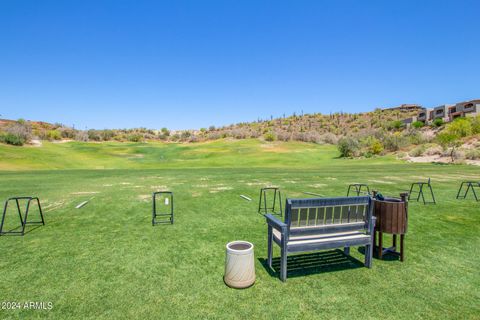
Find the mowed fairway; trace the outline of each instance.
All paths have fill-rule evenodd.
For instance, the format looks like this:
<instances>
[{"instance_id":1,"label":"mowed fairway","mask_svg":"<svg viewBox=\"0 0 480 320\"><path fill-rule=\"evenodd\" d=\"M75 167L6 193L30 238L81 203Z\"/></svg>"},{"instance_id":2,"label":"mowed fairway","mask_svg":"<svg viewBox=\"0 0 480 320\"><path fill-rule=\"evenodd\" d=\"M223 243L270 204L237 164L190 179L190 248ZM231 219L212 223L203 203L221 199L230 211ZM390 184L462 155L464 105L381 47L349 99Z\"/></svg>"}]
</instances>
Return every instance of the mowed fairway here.
<instances>
[{"instance_id":1,"label":"mowed fairway","mask_svg":"<svg viewBox=\"0 0 480 320\"><path fill-rule=\"evenodd\" d=\"M69 143L20 148L0 146L0 197L2 201L14 195L36 195L41 198L47 225L39 228L29 227L25 237L0 236L0 302L53 302L53 310L0 310L0 318L110 319L213 318L223 319L344 318L439 318L474 319L480 316L480 226L480 201L454 199L461 180L480 180L480 167L458 165L409 164L390 157L358 160L337 159L336 147L297 143L264 143L254 140L192 144L173 144ZM303 190L329 196L344 196L349 183L363 182L386 195L396 196L407 189L410 182L431 177L438 205L426 205L410 202L408 234L406 238L406 261L402 263L395 259L374 260L372 269L363 268L363 250L352 249L353 260L344 258L340 252L313 255L314 263L296 266L285 283L265 267L267 237L265 219L257 213L259 188L272 185L279 186L287 197L308 197ZM223 282L225 243L241 239L255 244L257 282L253 287L243 290L229 289ZM175 225L151 226L151 193L160 190L169 190L175 193ZM90 200L82 209L75 209L76 204ZM241 194L254 198L252 203L240 198ZM12 211L8 226L13 227L15 217ZM274 256L279 257L279 249L275 247Z\"/></svg>"}]
</instances>

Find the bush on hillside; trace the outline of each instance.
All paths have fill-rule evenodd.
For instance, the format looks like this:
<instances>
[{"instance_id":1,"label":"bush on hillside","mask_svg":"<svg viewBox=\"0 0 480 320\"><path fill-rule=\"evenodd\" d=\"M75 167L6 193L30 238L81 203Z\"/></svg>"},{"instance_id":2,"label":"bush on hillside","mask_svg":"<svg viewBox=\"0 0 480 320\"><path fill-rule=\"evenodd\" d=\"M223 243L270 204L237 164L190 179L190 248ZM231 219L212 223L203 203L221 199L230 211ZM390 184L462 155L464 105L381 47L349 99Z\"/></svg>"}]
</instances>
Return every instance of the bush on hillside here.
<instances>
[{"instance_id":1,"label":"bush on hillside","mask_svg":"<svg viewBox=\"0 0 480 320\"><path fill-rule=\"evenodd\" d=\"M409 143L408 138L407 138L399 132L395 132L394 134L385 135L382 141L383 141L384 148L388 151L397 151L401 148L406 147Z\"/></svg>"},{"instance_id":2,"label":"bush on hillside","mask_svg":"<svg viewBox=\"0 0 480 320\"><path fill-rule=\"evenodd\" d=\"M447 125L445 129L447 133L458 136L459 137L466 137L472 135L473 132L472 127L472 123L470 119L464 118L459 118Z\"/></svg>"},{"instance_id":3,"label":"bush on hillside","mask_svg":"<svg viewBox=\"0 0 480 320\"><path fill-rule=\"evenodd\" d=\"M418 129L424 127L425 124L423 122L419 121L416 121L412 123L412 127L413 127Z\"/></svg>"},{"instance_id":4,"label":"bush on hillside","mask_svg":"<svg viewBox=\"0 0 480 320\"><path fill-rule=\"evenodd\" d=\"M76 130L72 129L73 128L63 127L59 127L61 128L57 129L60 133L62 138L65 139L74 139L76 134Z\"/></svg>"},{"instance_id":5,"label":"bush on hillside","mask_svg":"<svg viewBox=\"0 0 480 320\"><path fill-rule=\"evenodd\" d=\"M340 153L341 157L351 157L356 156L359 154L360 146L359 142L355 138L349 137L343 137L345 138L341 138L338 142L337 147Z\"/></svg>"},{"instance_id":6,"label":"bush on hillside","mask_svg":"<svg viewBox=\"0 0 480 320\"><path fill-rule=\"evenodd\" d=\"M367 153L374 155L378 155L382 153L384 149L384 148L380 140L373 136L369 136L363 141L363 145L366 147L367 151Z\"/></svg>"},{"instance_id":7,"label":"bush on hillside","mask_svg":"<svg viewBox=\"0 0 480 320\"><path fill-rule=\"evenodd\" d=\"M84 131L77 131L74 138L76 141L87 142L88 140L88 133Z\"/></svg>"},{"instance_id":8,"label":"bush on hillside","mask_svg":"<svg viewBox=\"0 0 480 320\"><path fill-rule=\"evenodd\" d=\"M331 144L333 145L337 144L339 139L338 138L335 134L331 133L327 133L320 135L319 138L320 141L327 144Z\"/></svg>"},{"instance_id":9,"label":"bush on hillside","mask_svg":"<svg viewBox=\"0 0 480 320\"><path fill-rule=\"evenodd\" d=\"M23 137L10 133L3 133L1 134L0 135L0 142L12 145L18 146L22 146L26 141Z\"/></svg>"},{"instance_id":10,"label":"bush on hillside","mask_svg":"<svg viewBox=\"0 0 480 320\"><path fill-rule=\"evenodd\" d=\"M54 140L61 140L61 133L57 130L48 130L46 134L47 140L51 141Z\"/></svg>"},{"instance_id":11,"label":"bush on hillside","mask_svg":"<svg viewBox=\"0 0 480 320\"><path fill-rule=\"evenodd\" d=\"M466 159L473 160L479 160L480 158L480 150L478 149L470 149L465 152L465 155Z\"/></svg>"},{"instance_id":12,"label":"bush on hillside","mask_svg":"<svg viewBox=\"0 0 480 320\"><path fill-rule=\"evenodd\" d=\"M143 136L137 133L133 134L131 134L127 137L128 141L133 142L141 142L143 140Z\"/></svg>"},{"instance_id":13,"label":"bush on hillside","mask_svg":"<svg viewBox=\"0 0 480 320\"><path fill-rule=\"evenodd\" d=\"M390 130L394 130L392 129L398 130L404 127L405 125L402 121L398 120L397 120L390 122L387 126L387 128Z\"/></svg>"},{"instance_id":14,"label":"bush on hillside","mask_svg":"<svg viewBox=\"0 0 480 320\"><path fill-rule=\"evenodd\" d=\"M424 152L426 151L426 147L424 145L420 145L416 147L409 152L409 155L413 157L418 157L423 156Z\"/></svg>"},{"instance_id":15,"label":"bush on hillside","mask_svg":"<svg viewBox=\"0 0 480 320\"><path fill-rule=\"evenodd\" d=\"M434 144L430 144L432 145L425 145L426 149L424 153L425 155L429 156L438 155L442 155L442 151L443 151L442 147L439 146Z\"/></svg>"},{"instance_id":16,"label":"bush on hillside","mask_svg":"<svg viewBox=\"0 0 480 320\"><path fill-rule=\"evenodd\" d=\"M480 134L480 115L479 115L475 117L471 120L472 132L474 134Z\"/></svg>"},{"instance_id":17,"label":"bush on hillside","mask_svg":"<svg viewBox=\"0 0 480 320\"><path fill-rule=\"evenodd\" d=\"M32 134L32 129L30 123L29 123L22 119L19 120L6 128L5 131L7 133L7 137L5 138L6 143L17 145L19 145L20 144L15 144L12 142L19 143L23 140L22 144L28 142L31 138ZM10 141L12 143L10 143L6 141Z\"/></svg>"},{"instance_id":18,"label":"bush on hillside","mask_svg":"<svg viewBox=\"0 0 480 320\"><path fill-rule=\"evenodd\" d=\"M265 141L269 141L271 142L276 140L276 138L275 134L271 132L268 132L264 134L264 137Z\"/></svg>"},{"instance_id":19,"label":"bush on hillside","mask_svg":"<svg viewBox=\"0 0 480 320\"><path fill-rule=\"evenodd\" d=\"M436 118L438 119L434 119L432 123L432 126L435 127L441 127L444 123L444 122L442 118Z\"/></svg>"}]
</instances>

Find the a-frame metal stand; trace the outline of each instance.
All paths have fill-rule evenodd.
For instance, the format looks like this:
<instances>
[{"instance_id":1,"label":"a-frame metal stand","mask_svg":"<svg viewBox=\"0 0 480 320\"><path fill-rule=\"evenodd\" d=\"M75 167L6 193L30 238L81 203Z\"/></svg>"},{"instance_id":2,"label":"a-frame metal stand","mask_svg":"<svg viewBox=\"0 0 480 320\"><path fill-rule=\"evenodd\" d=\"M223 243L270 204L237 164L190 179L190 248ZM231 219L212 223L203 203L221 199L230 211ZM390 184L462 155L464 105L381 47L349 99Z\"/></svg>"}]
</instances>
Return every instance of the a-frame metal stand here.
<instances>
[{"instance_id":1,"label":"a-frame metal stand","mask_svg":"<svg viewBox=\"0 0 480 320\"><path fill-rule=\"evenodd\" d=\"M159 224L174 224L174 209L173 196L173 192L165 191L160 192L153 192L153 203L152 222L152 226ZM163 205L161 209L157 209L157 196L163 196Z\"/></svg>"},{"instance_id":2,"label":"a-frame metal stand","mask_svg":"<svg viewBox=\"0 0 480 320\"><path fill-rule=\"evenodd\" d=\"M354 183L356 184L350 184L348 188L347 194L347 198L348 197L350 193L352 188L353 188L353 190L356 194L356 196L360 196L360 194L363 194L370 195L370 190L368 185L366 184ZM365 191L362 192L362 188L367 190L365 194Z\"/></svg>"},{"instance_id":3,"label":"a-frame metal stand","mask_svg":"<svg viewBox=\"0 0 480 320\"><path fill-rule=\"evenodd\" d=\"M426 204L436 204L436 202L433 190L431 184L431 179L429 178L427 182L416 182L411 184L411 188L410 188L408 200L411 200L411 197L412 193L417 193L418 195L416 199L417 203L420 199L420 197L422 198L424 206ZM424 195L424 186L426 186L430 191L432 201L426 201ZM413 190L416 185L418 187L418 191Z\"/></svg>"},{"instance_id":4,"label":"a-frame metal stand","mask_svg":"<svg viewBox=\"0 0 480 320\"><path fill-rule=\"evenodd\" d=\"M476 193L475 188L476 187L480 188L480 182L466 181L465 181L461 183L461 184L457 194L456 199L466 199L468 193L471 188L473 194L476 201L480 201L479 200ZM467 187L463 195L461 195L461 194L463 190L465 184Z\"/></svg>"},{"instance_id":5,"label":"a-frame metal stand","mask_svg":"<svg viewBox=\"0 0 480 320\"><path fill-rule=\"evenodd\" d=\"M282 203L282 199L280 189L276 187L268 187L260 189L260 195L259 202L258 213L265 215L265 214L269 213L282 216L283 214ZM273 202L268 206L268 201L269 197L267 197L267 193L271 195L271 197L273 193ZM279 211L276 210L278 207Z\"/></svg>"},{"instance_id":6,"label":"a-frame metal stand","mask_svg":"<svg viewBox=\"0 0 480 320\"><path fill-rule=\"evenodd\" d=\"M38 197L13 197L8 199L5 203L1 222L0 227L0 235L18 235L23 236L25 233L25 228L27 224L45 225L43 213L41 207L40 201ZM7 231L3 230L9 203L13 201L15 202L20 222L20 231L13 231L19 228ZM28 221L28 217L31 206L32 201L36 202L38 206L41 221ZM20 204L20 200L27 200L26 204L25 213L22 218L22 212Z\"/></svg>"}]
</instances>

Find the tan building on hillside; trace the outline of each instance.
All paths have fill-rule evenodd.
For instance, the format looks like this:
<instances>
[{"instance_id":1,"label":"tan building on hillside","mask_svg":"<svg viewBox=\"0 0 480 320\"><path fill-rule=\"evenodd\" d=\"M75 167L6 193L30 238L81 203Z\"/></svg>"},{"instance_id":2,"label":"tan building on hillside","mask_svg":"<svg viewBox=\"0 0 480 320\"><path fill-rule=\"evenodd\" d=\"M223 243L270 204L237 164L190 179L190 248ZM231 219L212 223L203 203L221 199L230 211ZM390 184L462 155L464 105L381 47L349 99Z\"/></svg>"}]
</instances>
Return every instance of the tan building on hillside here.
<instances>
[{"instance_id":1,"label":"tan building on hillside","mask_svg":"<svg viewBox=\"0 0 480 320\"><path fill-rule=\"evenodd\" d=\"M454 104L447 104L436 107L432 109L422 108L416 117L404 120L404 123L411 123L415 121L419 121L428 124L432 122L437 119L441 119L445 122L450 122L457 118L462 117L471 117L475 116L480 115L480 99L475 100L467 101Z\"/></svg>"}]
</instances>

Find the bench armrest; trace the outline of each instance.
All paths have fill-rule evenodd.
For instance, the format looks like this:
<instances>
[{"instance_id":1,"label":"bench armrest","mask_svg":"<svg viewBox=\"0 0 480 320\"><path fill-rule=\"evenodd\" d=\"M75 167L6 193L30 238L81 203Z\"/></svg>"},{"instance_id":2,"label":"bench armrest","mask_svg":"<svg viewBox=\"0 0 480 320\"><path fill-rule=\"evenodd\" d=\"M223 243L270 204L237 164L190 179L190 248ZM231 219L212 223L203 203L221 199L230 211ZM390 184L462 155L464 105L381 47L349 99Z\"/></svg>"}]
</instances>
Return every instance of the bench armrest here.
<instances>
[{"instance_id":1,"label":"bench armrest","mask_svg":"<svg viewBox=\"0 0 480 320\"><path fill-rule=\"evenodd\" d=\"M277 230L283 233L283 229L284 231L287 227L287 225L276 217L271 214L266 214L265 216L267 224Z\"/></svg>"}]
</instances>

